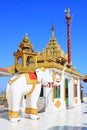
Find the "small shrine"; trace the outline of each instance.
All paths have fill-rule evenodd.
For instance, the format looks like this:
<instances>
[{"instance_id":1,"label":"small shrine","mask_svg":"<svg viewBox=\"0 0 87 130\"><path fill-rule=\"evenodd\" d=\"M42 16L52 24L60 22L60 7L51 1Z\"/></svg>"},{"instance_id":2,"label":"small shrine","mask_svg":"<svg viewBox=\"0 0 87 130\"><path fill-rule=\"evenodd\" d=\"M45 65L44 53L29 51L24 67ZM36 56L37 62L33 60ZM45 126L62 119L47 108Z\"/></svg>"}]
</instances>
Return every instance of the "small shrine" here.
<instances>
[{"instance_id":1,"label":"small shrine","mask_svg":"<svg viewBox=\"0 0 87 130\"><path fill-rule=\"evenodd\" d=\"M15 58L14 65L10 67L8 67L8 71L13 74L15 74L17 72L29 72L34 71L34 70L36 66L37 62L36 59L37 61L36 55L37 57L37 52L35 52L34 53L33 48L32 44L31 44L27 34L26 34L19 46L17 52L14 52L13 55Z\"/></svg>"}]
</instances>

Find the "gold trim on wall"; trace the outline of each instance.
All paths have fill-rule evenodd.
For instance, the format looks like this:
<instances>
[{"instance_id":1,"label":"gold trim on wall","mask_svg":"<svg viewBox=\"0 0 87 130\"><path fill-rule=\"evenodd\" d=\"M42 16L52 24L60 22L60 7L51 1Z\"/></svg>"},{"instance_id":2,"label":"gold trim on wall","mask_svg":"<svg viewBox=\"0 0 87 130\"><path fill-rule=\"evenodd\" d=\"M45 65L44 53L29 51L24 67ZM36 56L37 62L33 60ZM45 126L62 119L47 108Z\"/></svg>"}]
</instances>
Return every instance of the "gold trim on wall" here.
<instances>
[{"instance_id":1,"label":"gold trim on wall","mask_svg":"<svg viewBox=\"0 0 87 130\"><path fill-rule=\"evenodd\" d=\"M74 97L74 101L76 105L78 102L78 101L77 97Z\"/></svg>"},{"instance_id":2,"label":"gold trim on wall","mask_svg":"<svg viewBox=\"0 0 87 130\"><path fill-rule=\"evenodd\" d=\"M61 105L61 103L58 99L55 104L55 105L58 109Z\"/></svg>"}]
</instances>

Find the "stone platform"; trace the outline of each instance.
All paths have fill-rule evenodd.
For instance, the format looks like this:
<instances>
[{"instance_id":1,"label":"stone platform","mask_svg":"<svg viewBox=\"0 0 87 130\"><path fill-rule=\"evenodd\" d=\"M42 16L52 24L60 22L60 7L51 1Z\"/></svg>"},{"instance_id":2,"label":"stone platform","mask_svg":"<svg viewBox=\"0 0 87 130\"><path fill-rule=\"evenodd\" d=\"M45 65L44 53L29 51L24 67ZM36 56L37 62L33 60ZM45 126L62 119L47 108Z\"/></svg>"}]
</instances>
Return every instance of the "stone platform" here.
<instances>
[{"instance_id":1,"label":"stone platform","mask_svg":"<svg viewBox=\"0 0 87 130\"><path fill-rule=\"evenodd\" d=\"M22 117L20 122L13 123L9 121L7 114L7 111L6 110L1 112L0 115L0 130L87 130L87 105L86 103L82 103L81 106L75 108L71 108L64 110L59 111L59 112L48 113L42 112L44 113L39 113L40 119L38 120L33 120Z\"/></svg>"}]
</instances>

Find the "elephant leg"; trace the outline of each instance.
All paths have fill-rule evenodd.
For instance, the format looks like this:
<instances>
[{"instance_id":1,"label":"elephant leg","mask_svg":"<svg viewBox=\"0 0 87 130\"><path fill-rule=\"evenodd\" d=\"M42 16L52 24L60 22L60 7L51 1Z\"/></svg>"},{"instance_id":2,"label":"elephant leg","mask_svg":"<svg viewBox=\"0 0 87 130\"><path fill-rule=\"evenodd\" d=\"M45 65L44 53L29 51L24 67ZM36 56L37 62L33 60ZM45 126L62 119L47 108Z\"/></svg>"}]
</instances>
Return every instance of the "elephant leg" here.
<instances>
[{"instance_id":1,"label":"elephant leg","mask_svg":"<svg viewBox=\"0 0 87 130\"><path fill-rule=\"evenodd\" d=\"M10 116L12 111L12 98L11 89L11 85L10 87L8 83L6 90L6 95L8 106L8 115L10 120Z\"/></svg>"},{"instance_id":2,"label":"elephant leg","mask_svg":"<svg viewBox=\"0 0 87 130\"><path fill-rule=\"evenodd\" d=\"M21 94L14 90L14 92L12 89L11 94L12 95L11 98L12 99L11 103L12 107L11 105L12 108L10 112L9 110L10 120L10 121L14 121L12 122L17 121L21 120L20 119L19 112L20 102L21 98Z\"/></svg>"},{"instance_id":3,"label":"elephant leg","mask_svg":"<svg viewBox=\"0 0 87 130\"><path fill-rule=\"evenodd\" d=\"M32 119L39 119L38 113L37 102L39 98L41 88L40 85L36 85L38 86L35 86L35 88L34 92L30 94L30 95L26 97L26 105L25 112L27 116L25 117L28 117Z\"/></svg>"},{"instance_id":4,"label":"elephant leg","mask_svg":"<svg viewBox=\"0 0 87 130\"><path fill-rule=\"evenodd\" d=\"M25 117L25 113L26 101L26 96L23 95L21 101L21 113L22 117Z\"/></svg>"}]
</instances>

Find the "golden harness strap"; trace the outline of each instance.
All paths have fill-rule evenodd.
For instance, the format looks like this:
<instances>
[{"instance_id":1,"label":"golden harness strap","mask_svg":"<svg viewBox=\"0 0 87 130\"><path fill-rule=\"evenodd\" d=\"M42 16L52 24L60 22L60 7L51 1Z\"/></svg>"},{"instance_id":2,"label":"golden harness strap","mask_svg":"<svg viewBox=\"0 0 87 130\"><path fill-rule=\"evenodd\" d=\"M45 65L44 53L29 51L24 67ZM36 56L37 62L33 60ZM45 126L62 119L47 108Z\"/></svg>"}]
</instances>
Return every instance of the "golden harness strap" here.
<instances>
[{"instance_id":1,"label":"golden harness strap","mask_svg":"<svg viewBox=\"0 0 87 130\"><path fill-rule=\"evenodd\" d=\"M33 84L31 90L26 94L24 95L27 96L31 95L31 92L32 94L35 89L35 84Z\"/></svg>"},{"instance_id":2,"label":"golden harness strap","mask_svg":"<svg viewBox=\"0 0 87 130\"><path fill-rule=\"evenodd\" d=\"M10 85L22 76L24 74L18 74L20 75L16 75L18 76L16 77L12 80L10 80L8 81L9 85ZM40 83L36 81L34 85L33 83L31 90L26 94L24 95L27 96L31 95L31 92L32 94L35 88L35 84L38 83ZM25 75L26 75L26 74L25 73Z\"/></svg>"},{"instance_id":3,"label":"golden harness strap","mask_svg":"<svg viewBox=\"0 0 87 130\"><path fill-rule=\"evenodd\" d=\"M18 76L17 74L17 78L16 76L13 80L9 80L8 83L10 85L22 76L24 74L19 74Z\"/></svg>"}]
</instances>

